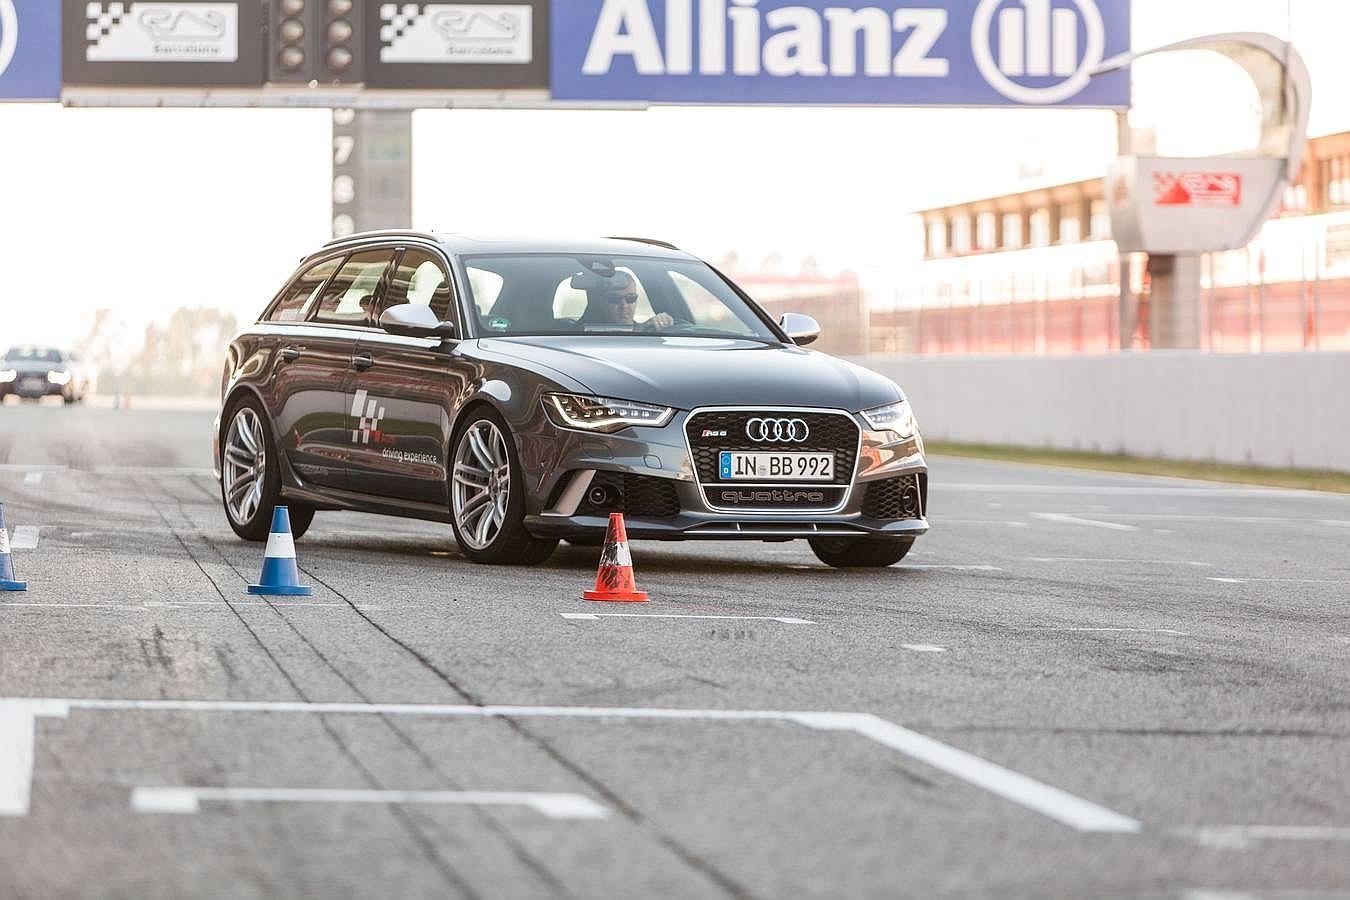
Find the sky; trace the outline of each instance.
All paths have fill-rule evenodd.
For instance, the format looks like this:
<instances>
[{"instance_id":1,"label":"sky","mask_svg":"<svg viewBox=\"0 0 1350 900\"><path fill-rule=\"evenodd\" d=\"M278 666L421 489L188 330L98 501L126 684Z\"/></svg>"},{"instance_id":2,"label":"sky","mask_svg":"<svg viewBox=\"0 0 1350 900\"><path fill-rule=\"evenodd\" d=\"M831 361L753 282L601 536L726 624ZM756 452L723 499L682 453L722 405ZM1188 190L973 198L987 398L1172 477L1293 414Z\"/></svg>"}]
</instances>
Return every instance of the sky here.
<instances>
[{"instance_id":1,"label":"sky","mask_svg":"<svg viewBox=\"0 0 1350 900\"><path fill-rule=\"evenodd\" d=\"M829 272L850 269L883 280L915 258L919 245L915 209L1018 190L1029 176L1042 183L1100 176L1116 150L1116 116L1101 110L816 109L659 107L644 111L425 110L414 114L414 227L486 233L638 234L660 237L713 260L733 250L752 267L775 251L793 265L810 254ZM301 258L330 236L330 115L326 110L99 110L0 104L0 270L7 274L0 302L0 342L75 342L97 308L116 308L134 333L182 306L213 305L250 322ZM1311 134L1350 130L1350 57L1343 45L1350 28L1350 3L1321 0L1134 0L1132 44L1137 49L1216 31L1262 30L1294 39L1315 81ZM1190 56L1136 70L1134 126L1154 129L1166 146L1212 152L1239 146L1252 135L1254 94L1215 56Z\"/></svg>"}]
</instances>

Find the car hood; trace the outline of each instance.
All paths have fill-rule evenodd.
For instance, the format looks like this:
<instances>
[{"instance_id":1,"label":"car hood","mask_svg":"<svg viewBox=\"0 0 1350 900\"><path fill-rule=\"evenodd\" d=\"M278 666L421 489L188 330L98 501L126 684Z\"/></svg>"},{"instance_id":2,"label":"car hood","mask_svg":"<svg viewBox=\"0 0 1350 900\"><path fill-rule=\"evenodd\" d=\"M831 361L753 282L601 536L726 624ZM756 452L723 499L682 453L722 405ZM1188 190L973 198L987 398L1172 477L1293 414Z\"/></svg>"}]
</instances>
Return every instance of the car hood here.
<instances>
[{"instance_id":1,"label":"car hood","mask_svg":"<svg viewBox=\"0 0 1350 900\"><path fill-rule=\"evenodd\" d=\"M483 349L517 359L527 366L532 362L575 379L597 395L690 409L702 406L785 406L840 408L855 412L895 401L903 396L893 382L875 372L821 353L797 347L735 339L644 336L613 337L593 335L482 339Z\"/></svg>"}]
</instances>

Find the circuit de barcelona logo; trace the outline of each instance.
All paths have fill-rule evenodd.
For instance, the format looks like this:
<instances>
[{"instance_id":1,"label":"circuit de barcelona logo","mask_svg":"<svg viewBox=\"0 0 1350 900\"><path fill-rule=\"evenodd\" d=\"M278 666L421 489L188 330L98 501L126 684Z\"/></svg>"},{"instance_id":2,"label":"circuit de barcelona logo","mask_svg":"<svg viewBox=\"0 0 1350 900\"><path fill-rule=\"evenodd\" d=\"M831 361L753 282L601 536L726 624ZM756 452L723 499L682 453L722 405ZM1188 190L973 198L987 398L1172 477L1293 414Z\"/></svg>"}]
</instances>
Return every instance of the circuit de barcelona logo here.
<instances>
[{"instance_id":1,"label":"circuit de barcelona logo","mask_svg":"<svg viewBox=\"0 0 1350 900\"><path fill-rule=\"evenodd\" d=\"M0 0L0 75L4 74L12 61L18 44L18 18L12 0Z\"/></svg>"},{"instance_id":2,"label":"circuit de barcelona logo","mask_svg":"<svg viewBox=\"0 0 1350 900\"><path fill-rule=\"evenodd\" d=\"M237 3L193 3L89 2L86 8L86 59L91 62L235 62L238 58L239 36L239 12Z\"/></svg>"},{"instance_id":3,"label":"circuit de barcelona logo","mask_svg":"<svg viewBox=\"0 0 1350 900\"><path fill-rule=\"evenodd\" d=\"M1128 78L1092 78L1107 54L1128 51L1130 0L1045 0L778 0L553 0L554 27L553 54L554 94L563 99L645 99L698 102L850 102L952 105L1128 105Z\"/></svg>"},{"instance_id":4,"label":"circuit de barcelona logo","mask_svg":"<svg viewBox=\"0 0 1350 900\"><path fill-rule=\"evenodd\" d=\"M381 4L380 59L382 63L465 63L488 64L530 63L533 56L533 9L527 5L476 5L425 3Z\"/></svg>"}]
</instances>

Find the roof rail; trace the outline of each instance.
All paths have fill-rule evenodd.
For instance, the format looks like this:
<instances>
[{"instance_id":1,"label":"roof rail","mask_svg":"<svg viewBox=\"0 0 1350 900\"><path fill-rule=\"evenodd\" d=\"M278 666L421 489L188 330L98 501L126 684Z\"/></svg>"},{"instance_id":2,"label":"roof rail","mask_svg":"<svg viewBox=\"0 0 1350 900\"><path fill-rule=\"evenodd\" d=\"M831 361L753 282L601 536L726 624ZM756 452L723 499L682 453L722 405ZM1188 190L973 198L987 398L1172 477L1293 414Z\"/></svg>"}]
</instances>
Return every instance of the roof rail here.
<instances>
[{"instance_id":1,"label":"roof rail","mask_svg":"<svg viewBox=\"0 0 1350 900\"><path fill-rule=\"evenodd\" d=\"M347 242L365 239L371 239L395 237L407 237L435 241L436 237L433 233L408 229L381 229L354 233L345 237L335 238L325 243L325 247Z\"/></svg>"},{"instance_id":2,"label":"roof rail","mask_svg":"<svg viewBox=\"0 0 1350 900\"><path fill-rule=\"evenodd\" d=\"M638 242L663 248L675 251L680 251L680 248L673 244L659 239L630 236L608 236L607 240L614 240Z\"/></svg>"}]
</instances>

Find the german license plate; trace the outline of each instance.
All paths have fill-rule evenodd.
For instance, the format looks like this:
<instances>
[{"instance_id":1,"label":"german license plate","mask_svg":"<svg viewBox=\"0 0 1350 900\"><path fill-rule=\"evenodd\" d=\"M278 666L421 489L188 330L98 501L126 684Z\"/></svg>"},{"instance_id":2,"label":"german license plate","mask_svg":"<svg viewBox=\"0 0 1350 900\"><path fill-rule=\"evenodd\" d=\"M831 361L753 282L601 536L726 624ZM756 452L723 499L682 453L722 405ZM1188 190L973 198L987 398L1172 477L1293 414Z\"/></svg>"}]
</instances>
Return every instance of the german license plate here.
<instances>
[{"instance_id":1,"label":"german license plate","mask_svg":"<svg viewBox=\"0 0 1350 900\"><path fill-rule=\"evenodd\" d=\"M721 480L775 481L780 480L805 481L831 481L834 477L834 454L797 452L772 453L721 451L719 455L719 471Z\"/></svg>"}]
</instances>

